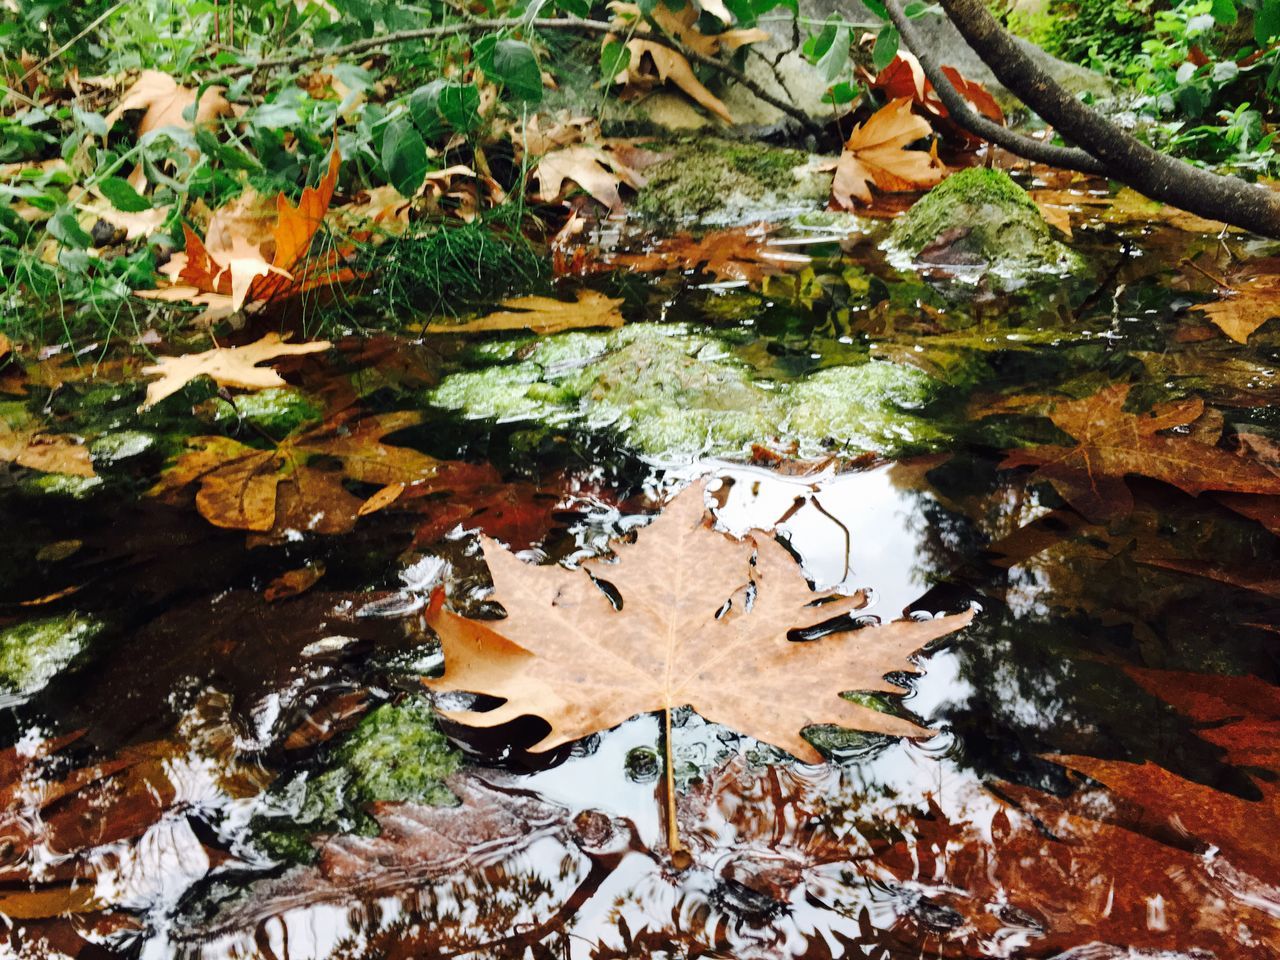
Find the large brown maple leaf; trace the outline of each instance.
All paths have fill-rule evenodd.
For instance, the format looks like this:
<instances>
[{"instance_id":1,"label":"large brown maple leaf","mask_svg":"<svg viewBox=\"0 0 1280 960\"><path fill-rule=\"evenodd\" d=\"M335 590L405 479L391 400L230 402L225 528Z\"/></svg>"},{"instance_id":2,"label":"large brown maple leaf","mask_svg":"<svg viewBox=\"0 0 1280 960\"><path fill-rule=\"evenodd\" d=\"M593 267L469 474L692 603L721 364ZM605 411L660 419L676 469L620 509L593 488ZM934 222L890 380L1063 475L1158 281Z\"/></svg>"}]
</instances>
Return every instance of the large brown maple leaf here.
<instances>
[{"instance_id":1,"label":"large brown maple leaf","mask_svg":"<svg viewBox=\"0 0 1280 960\"><path fill-rule=\"evenodd\" d=\"M540 752L614 726L638 714L689 704L703 716L778 747L806 762L821 763L821 756L800 734L807 725L833 724L892 735L920 736L928 733L912 722L853 703L839 695L845 691L904 692L884 677L889 672L917 672L909 657L931 641L968 624L972 612L923 621L900 621L877 627L839 630L816 641L792 642L787 633L822 624L863 604L861 596L818 596L811 591L791 555L769 535L737 541L704 525L703 489L696 485L674 499L633 545L619 547L617 562L589 561L584 571L528 564L486 538L481 541L506 620L479 623L444 610L437 596L427 618L442 640L446 664L444 677L426 682L435 690L484 693L507 701L495 710L451 712L449 718L474 727L493 727L525 714L542 717L552 729L532 750ZM610 582L623 599L617 609L593 578Z\"/></svg>"},{"instance_id":2,"label":"large brown maple leaf","mask_svg":"<svg viewBox=\"0 0 1280 960\"><path fill-rule=\"evenodd\" d=\"M1195 422L1205 410L1203 401L1197 398L1156 405L1149 413L1135 414L1123 410L1130 386L1122 384L1106 387L1088 398L1056 401L1046 413L1055 425L1078 441L1076 446L1043 445L1009 453L1001 466L1037 466L1036 477L1050 481L1062 496L1086 518L1098 522L1130 512L1134 499L1123 478L1130 473L1161 480L1195 496L1209 490L1255 494L1280 494L1280 477L1259 464L1188 436L1162 433Z\"/></svg>"}]
</instances>

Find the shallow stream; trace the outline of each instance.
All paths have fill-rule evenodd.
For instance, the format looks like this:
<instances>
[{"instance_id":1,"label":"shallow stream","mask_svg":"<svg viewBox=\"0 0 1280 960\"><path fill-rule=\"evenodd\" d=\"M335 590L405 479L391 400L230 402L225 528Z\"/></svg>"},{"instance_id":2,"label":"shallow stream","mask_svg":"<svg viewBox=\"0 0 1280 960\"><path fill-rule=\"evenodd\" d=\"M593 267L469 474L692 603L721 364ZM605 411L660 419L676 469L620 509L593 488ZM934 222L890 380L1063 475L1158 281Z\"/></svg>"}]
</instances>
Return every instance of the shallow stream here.
<instances>
[{"instance_id":1,"label":"shallow stream","mask_svg":"<svg viewBox=\"0 0 1280 960\"><path fill-rule=\"evenodd\" d=\"M0 480L0 708L0 907L10 956L265 958L503 957L1258 958L1280 956L1280 549L1277 498L1185 494L1157 466L1130 475L1104 517L1027 467L1002 466L1007 450L1075 441L1045 417L1045 397L1075 401L1127 383L1126 411L1197 399L1207 405L1171 434L1280 470L1280 330L1274 321L1238 345L1197 314L1218 256L1251 251L1237 238L1095 220L1077 227L1074 244L1090 268L1001 294L980 281L898 272L866 237L783 226L748 282L717 282L706 274L618 269L569 280L618 299L627 325L609 333L349 336L331 352L278 362L289 389L223 399L203 380L143 414L136 365L56 355L2 380L9 423L28 417L87 439L97 480L10 469ZM922 652L904 697L862 694L858 701L936 731L914 741L820 726L809 733L829 761L816 766L677 709L671 741L681 834L694 863L677 870L665 851L661 717L649 713L545 755L526 752L547 729L536 717L482 732L435 720L421 677L440 674L443 658L422 617L438 585L461 613L494 617L476 532L496 538L531 562L572 564L608 551L611 538L639 538L664 498L693 481L708 481L722 531L774 530L818 590L868 591L856 626L976 609L974 623ZM320 430L311 454L280 463L279 496L367 499L381 484L339 460L367 417L407 411L420 416L375 441L439 460L438 475L358 518L278 505L272 529L236 530L227 503L193 483L154 487L192 437L229 437L258 452Z\"/></svg>"}]
</instances>

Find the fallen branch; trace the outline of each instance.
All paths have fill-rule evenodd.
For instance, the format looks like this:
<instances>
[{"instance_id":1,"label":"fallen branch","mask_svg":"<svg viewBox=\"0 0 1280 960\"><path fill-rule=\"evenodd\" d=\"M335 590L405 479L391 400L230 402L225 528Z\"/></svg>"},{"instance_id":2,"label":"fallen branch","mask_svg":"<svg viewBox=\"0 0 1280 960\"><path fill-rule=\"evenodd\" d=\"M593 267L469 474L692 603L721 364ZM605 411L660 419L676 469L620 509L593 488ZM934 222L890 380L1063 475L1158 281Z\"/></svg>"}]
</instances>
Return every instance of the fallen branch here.
<instances>
[{"instance_id":1,"label":"fallen branch","mask_svg":"<svg viewBox=\"0 0 1280 960\"><path fill-rule=\"evenodd\" d=\"M911 50L953 120L968 131L1025 159L1095 175L1106 175L1106 169L1097 159L1083 149L1061 147L1022 135L978 113L955 87L932 52L917 31L912 20L905 15L899 0L885 0L885 7L906 46Z\"/></svg>"},{"instance_id":2,"label":"fallen branch","mask_svg":"<svg viewBox=\"0 0 1280 960\"><path fill-rule=\"evenodd\" d=\"M316 60L360 53L394 44L505 29L528 29L572 32L593 35L604 35L617 32L619 28L616 24L605 21L569 17L565 18L502 18L464 21L423 28L388 33L338 46L318 49L294 56L254 61L225 71L227 76L234 76L275 68L291 69ZM668 37L644 35L646 41L673 50L691 62L705 66L736 82L760 100L773 106L794 120L810 135L821 134L821 127L800 108L772 94L757 82L732 65L689 49Z\"/></svg>"},{"instance_id":3,"label":"fallen branch","mask_svg":"<svg viewBox=\"0 0 1280 960\"><path fill-rule=\"evenodd\" d=\"M1129 186L1148 197L1213 220L1225 222L1265 236L1280 238L1280 193L1235 177L1209 172L1152 149L1104 118L1061 87L1043 68L1032 60L988 11L982 0L940 0L941 7L968 43L999 80L1010 91L1048 123L1100 163L1105 175Z\"/></svg>"}]
</instances>

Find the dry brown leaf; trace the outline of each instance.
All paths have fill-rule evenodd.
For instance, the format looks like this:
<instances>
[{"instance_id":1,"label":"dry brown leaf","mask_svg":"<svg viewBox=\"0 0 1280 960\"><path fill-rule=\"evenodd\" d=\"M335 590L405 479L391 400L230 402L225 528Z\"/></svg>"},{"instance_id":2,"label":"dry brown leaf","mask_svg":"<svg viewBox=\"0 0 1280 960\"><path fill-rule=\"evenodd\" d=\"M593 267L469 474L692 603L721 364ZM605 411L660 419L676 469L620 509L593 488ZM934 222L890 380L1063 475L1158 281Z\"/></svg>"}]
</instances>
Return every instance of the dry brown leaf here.
<instances>
[{"instance_id":1,"label":"dry brown leaf","mask_svg":"<svg viewBox=\"0 0 1280 960\"><path fill-rule=\"evenodd\" d=\"M573 329L596 328L602 327L612 329L623 326L624 320L619 308L624 300L610 298L589 289L580 289L574 303L543 296L527 296L504 301L501 305L509 309L461 323L435 322L426 327L427 333L468 333L527 329L539 336Z\"/></svg>"},{"instance_id":2,"label":"dry brown leaf","mask_svg":"<svg viewBox=\"0 0 1280 960\"><path fill-rule=\"evenodd\" d=\"M195 504L203 517L215 526L259 532L295 530L329 534L350 532L360 514L364 500L347 490L343 479L385 487L395 484L412 484L435 475L439 462L415 450L382 443L383 436L419 423L422 417L413 411L372 416L352 423L331 423L298 436L284 439L272 449L260 449L220 436L191 437L188 452L180 455L149 494L168 498L191 484L199 484Z\"/></svg>"},{"instance_id":3,"label":"dry brown leaf","mask_svg":"<svg viewBox=\"0 0 1280 960\"><path fill-rule=\"evenodd\" d=\"M160 379L148 385L147 394L139 410L145 410L179 390L196 377L208 375L221 386L252 390L283 386L285 382L274 369L257 365L279 357L321 352L333 346L327 340L295 344L285 343L278 334L268 333L259 341L241 347L217 347L201 353L159 358L157 363L143 368L143 375L158 375Z\"/></svg>"},{"instance_id":4,"label":"dry brown leaf","mask_svg":"<svg viewBox=\"0 0 1280 960\"><path fill-rule=\"evenodd\" d=\"M612 213L618 213L624 208L618 187L623 184L636 189L644 185L645 179L618 157L599 146L579 144L556 149L543 155L531 175L540 185L535 199L545 202L553 202L561 197L566 180L574 182Z\"/></svg>"},{"instance_id":5,"label":"dry brown leaf","mask_svg":"<svg viewBox=\"0 0 1280 960\"><path fill-rule=\"evenodd\" d=\"M158 129L171 126L189 130L193 125L183 117L184 111L196 102L196 89L181 86L168 74L154 70L144 70L116 106L105 118L106 126L111 127L126 111L145 110L137 130L139 136ZM232 115L234 111L223 95L224 87L212 86L204 90L195 113L195 124L206 124L218 118Z\"/></svg>"},{"instance_id":6,"label":"dry brown leaf","mask_svg":"<svg viewBox=\"0 0 1280 960\"><path fill-rule=\"evenodd\" d=\"M614 84L624 86L623 97L641 95L656 85L672 83L702 107L728 124L733 124L735 120L726 105L706 88L697 77L687 59L675 50L637 37L627 42L626 46L630 53L630 61L627 67L615 76Z\"/></svg>"},{"instance_id":7,"label":"dry brown leaf","mask_svg":"<svg viewBox=\"0 0 1280 960\"><path fill-rule=\"evenodd\" d=\"M889 103L852 132L836 165L832 189L832 205L844 209L853 208L855 199L864 205L872 202L870 184L885 192L906 192L926 189L939 183L947 174L946 167L930 152L904 149L911 143L927 136L933 131L928 122L911 111L911 99L901 98Z\"/></svg>"},{"instance_id":8,"label":"dry brown leaf","mask_svg":"<svg viewBox=\"0 0 1280 960\"><path fill-rule=\"evenodd\" d=\"M1280 478L1263 466L1187 436L1161 433L1196 421L1204 411L1203 400L1193 399L1158 405L1147 414L1135 414L1123 410L1131 386L1122 384L1107 387L1090 397L1077 400L1062 399L1051 404L1046 414L1056 426L1079 441L1075 446L1044 445L1011 452L1001 466L1037 466L1036 477L1050 481L1067 501L1088 519L1099 521L1128 513L1134 501L1124 479L1130 473L1159 479L1194 495L1210 490L1239 493L1280 494Z\"/></svg>"},{"instance_id":9,"label":"dry brown leaf","mask_svg":"<svg viewBox=\"0 0 1280 960\"><path fill-rule=\"evenodd\" d=\"M917 669L909 657L928 643L969 623L972 613L840 632L812 642L790 642L787 632L818 625L858 607L864 598L814 595L790 554L769 535L736 541L704 524L704 489L696 484L670 502L634 545L619 546L617 562L591 561L581 570L527 564L485 537L481 541L495 586L494 598L508 611L505 621L478 622L445 611L437 595L427 617L441 639L447 664L442 679L423 681L435 690L483 693L506 701L487 712L452 711L445 716L469 726L493 727L525 715L538 715L550 725L550 733L530 749L542 752L616 725L637 714L689 704L705 717L779 747L806 762L821 763L821 756L800 734L807 725L831 723L893 735L920 736L927 733L910 721L861 706L839 696L849 690L902 693L884 674ZM623 599L618 610L592 578L609 581ZM754 601L746 608L746 588L755 583ZM715 616L731 600L727 614Z\"/></svg>"},{"instance_id":10,"label":"dry brown leaf","mask_svg":"<svg viewBox=\"0 0 1280 960\"><path fill-rule=\"evenodd\" d=\"M980 145L983 140L951 121L949 112L925 74L917 58L906 50L900 52L888 66L874 75L864 68L859 71L868 82L871 88L882 92L888 99L907 98L935 119L941 121L940 131L970 147ZM952 66L942 66L942 70L952 85L977 113L998 124L1002 124L1006 121L1001 107L983 85L966 77Z\"/></svg>"},{"instance_id":11,"label":"dry brown leaf","mask_svg":"<svg viewBox=\"0 0 1280 960\"><path fill-rule=\"evenodd\" d=\"M105 200L99 200L92 203L78 205L78 209L102 220L112 226L125 231L125 240L144 239L159 230L164 224L172 210L172 205L151 208L140 212L127 212L118 210Z\"/></svg>"}]
</instances>

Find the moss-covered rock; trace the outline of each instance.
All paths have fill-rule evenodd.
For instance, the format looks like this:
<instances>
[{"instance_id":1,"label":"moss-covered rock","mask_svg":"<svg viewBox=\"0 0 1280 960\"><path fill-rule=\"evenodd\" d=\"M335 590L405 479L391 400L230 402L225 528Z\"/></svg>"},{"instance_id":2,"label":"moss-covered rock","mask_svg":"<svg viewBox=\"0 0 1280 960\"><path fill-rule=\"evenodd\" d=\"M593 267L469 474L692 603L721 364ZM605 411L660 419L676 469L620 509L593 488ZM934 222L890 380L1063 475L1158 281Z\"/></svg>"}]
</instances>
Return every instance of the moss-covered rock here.
<instances>
[{"instance_id":1,"label":"moss-covered rock","mask_svg":"<svg viewBox=\"0 0 1280 960\"><path fill-rule=\"evenodd\" d=\"M102 629L101 623L77 613L60 617L39 619L11 625L0 630L0 690L11 695L26 696L42 688L78 656Z\"/></svg>"},{"instance_id":2,"label":"moss-covered rock","mask_svg":"<svg viewBox=\"0 0 1280 960\"><path fill-rule=\"evenodd\" d=\"M670 156L645 170L646 183L630 210L635 213L661 221L698 221L705 224L724 224L796 213L825 202L830 188L830 175L817 172L812 156L802 151L772 147L758 143L742 143L701 136L695 140L680 140L655 147Z\"/></svg>"},{"instance_id":3,"label":"moss-covered rock","mask_svg":"<svg viewBox=\"0 0 1280 960\"><path fill-rule=\"evenodd\" d=\"M375 822L363 811L367 804L383 801L451 805L458 801L443 781L459 767L461 755L439 730L432 708L425 698L413 697L396 704L385 704L372 711L330 754L324 767L317 775L297 775L271 791L264 814L257 820L258 840L267 851L280 858L307 859L311 853L310 837L321 832L366 832L377 829Z\"/></svg>"},{"instance_id":4,"label":"moss-covered rock","mask_svg":"<svg viewBox=\"0 0 1280 960\"><path fill-rule=\"evenodd\" d=\"M242 419L253 424L274 437L283 437L304 425L319 421L323 415L322 408L303 392L291 387L276 387L235 396L234 406L221 399L211 401L214 422L232 421Z\"/></svg>"},{"instance_id":5,"label":"moss-covered rock","mask_svg":"<svg viewBox=\"0 0 1280 960\"><path fill-rule=\"evenodd\" d=\"M926 195L895 223L887 243L892 257L906 264L947 267L960 275L989 276L998 286L1019 286L1038 273L1059 274L1075 270L1081 265L1077 256L1053 236L1051 229L1027 194L1003 171L972 167L950 176Z\"/></svg>"},{"instance_id":6,"label":"moss-covered rock","mask_svg":"<svg viewBox=\"0 0 1280 960\"><path fill-rule=\"evenodd\" d=\"M797 440L805 450L839 449L891 454L932 445L939 435L910 411L926 403L936 385L919 370L890 363L872 362L825 369L793 381L765 381L724 342L675 325L636 324L608 334L568 334L524 344L521 360L451 375L427 396L430 403L475 417L504 421L535 421L546 425L608 431L622 444L662 462L743 453L751 443L778 437Z\"/></svg>"}]
</instances>

